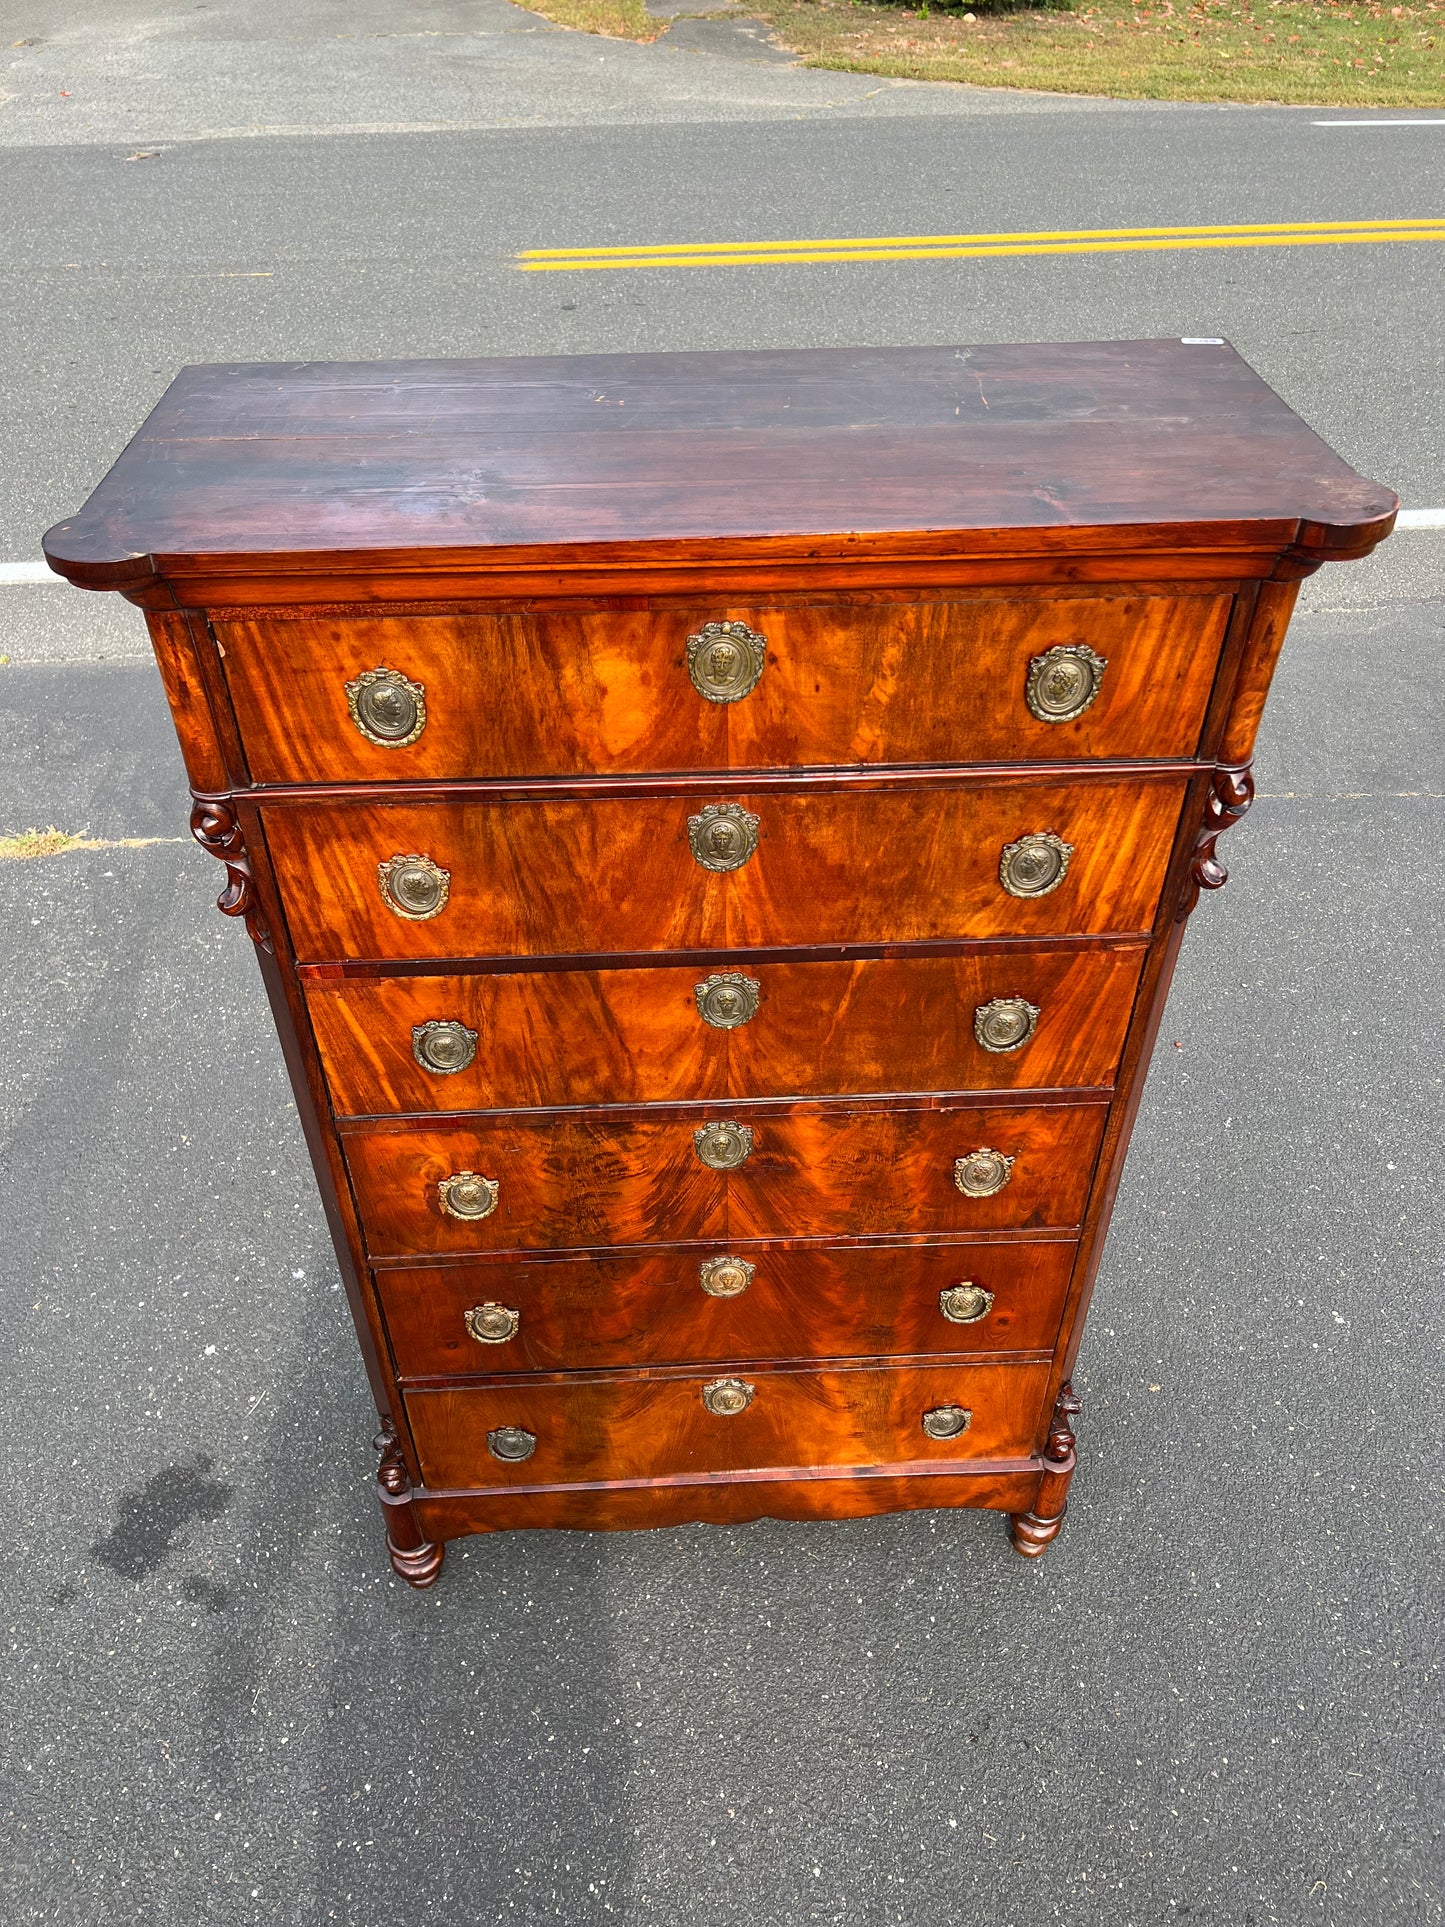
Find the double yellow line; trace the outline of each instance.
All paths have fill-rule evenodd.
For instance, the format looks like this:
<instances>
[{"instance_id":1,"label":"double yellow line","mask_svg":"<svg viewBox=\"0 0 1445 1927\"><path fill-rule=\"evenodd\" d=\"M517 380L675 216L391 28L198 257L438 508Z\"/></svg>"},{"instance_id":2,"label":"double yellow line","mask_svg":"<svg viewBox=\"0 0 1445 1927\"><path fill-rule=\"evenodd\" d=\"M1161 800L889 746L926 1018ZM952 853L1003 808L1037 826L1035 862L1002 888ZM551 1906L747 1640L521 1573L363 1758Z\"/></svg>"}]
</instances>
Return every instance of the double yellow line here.
<instances>
[{"instance_id":1,"label":"double yellow line","mask_svg":"<svg viewBox=\"0 0 1445 1927\"><path fill-rule=\"evenodd\" d=\"M1445 240L1445 216L1413 220L1357 221L1201 227L1168 227L780 241L659 244L649 246L527 250L516 256L515 267L529 273L620 269L776 265L1252 247L1286 247Z\"/></svg>"}]
</instances>

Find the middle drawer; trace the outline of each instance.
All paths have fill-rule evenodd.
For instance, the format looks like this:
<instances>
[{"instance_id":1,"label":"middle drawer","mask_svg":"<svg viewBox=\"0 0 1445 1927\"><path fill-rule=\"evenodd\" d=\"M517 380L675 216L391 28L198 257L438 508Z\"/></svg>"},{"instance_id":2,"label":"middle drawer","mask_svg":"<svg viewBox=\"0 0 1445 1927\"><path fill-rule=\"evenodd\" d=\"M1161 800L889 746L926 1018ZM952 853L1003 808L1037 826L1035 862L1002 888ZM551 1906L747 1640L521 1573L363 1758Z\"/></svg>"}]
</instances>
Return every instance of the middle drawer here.
<instances>
[{"instance_id":1,"label":"middle drawer","mask_svg":"<svg viewBox=\"0 0 1445 1927\"><path fill-rule=\"evenodd\" d=\"M1042 949L942 957L425 976L310 981L305 994L336 1111L348 1115L901 1092L1100 1086L1112 1083L1146 949L1138 942L1082 951Z\"/></svg>"}]
</instances>

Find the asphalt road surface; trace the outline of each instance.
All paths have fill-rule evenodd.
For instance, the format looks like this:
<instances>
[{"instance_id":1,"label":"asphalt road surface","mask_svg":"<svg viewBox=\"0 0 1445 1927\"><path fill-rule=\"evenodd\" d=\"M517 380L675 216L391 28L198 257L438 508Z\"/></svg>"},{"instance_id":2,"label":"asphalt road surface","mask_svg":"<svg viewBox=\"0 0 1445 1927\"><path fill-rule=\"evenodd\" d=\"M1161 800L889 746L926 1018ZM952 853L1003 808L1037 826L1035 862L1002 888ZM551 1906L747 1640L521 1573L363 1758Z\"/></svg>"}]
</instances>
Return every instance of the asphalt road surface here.
<instances>
[{"instance_id":1,"label":"asphalt road surface","mask_svg":"<svg viewBox=\"0 0 1445 1927\"><path fill-rule=\"evenodd\" d=\"M0 1915L8 1923L346 1923L346 1927L608 1921L685 1927L1379 1924L1440 1921L1439 1368L1444 532L1418 531L1308 585L1259 748L1260 801L1227 846L1233 881L1196 913L1146 1096L1077 1379L1086 1404L1069 1525L1037 1567L1015 1559L992 1515L462 1541L427 1597L390 1577L373 1496L370 1404L248 941L214 913L215 865L188 842L181 766L136 612L61 586L0 589L0 833L55 823L105 847L0 867L0 1200L11 1558L5 1566ZM1226 335L1345 456L1419 509L1443 504L1441 249L1412 243L532 275L514 266L526 248L1409 218L1438 210L1445 127L1319 127L1320 111L1181 108L981 93L798 70L731 22L685 24L648 49L567 34L498 0L154 8L10 0L0 69L2 560L33 561L44 526L77 507L179 364L198 361L1180 335Z\"/></svg>"}]
</instances>

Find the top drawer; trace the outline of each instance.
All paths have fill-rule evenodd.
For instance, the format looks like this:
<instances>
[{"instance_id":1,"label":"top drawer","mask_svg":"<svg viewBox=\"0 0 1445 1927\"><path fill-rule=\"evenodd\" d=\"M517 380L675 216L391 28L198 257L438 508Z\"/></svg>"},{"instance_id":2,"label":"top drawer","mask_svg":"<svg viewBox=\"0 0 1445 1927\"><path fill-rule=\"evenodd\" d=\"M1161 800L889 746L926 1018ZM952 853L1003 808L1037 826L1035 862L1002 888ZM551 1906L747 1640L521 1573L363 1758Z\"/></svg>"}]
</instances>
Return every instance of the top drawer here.
<instances>
[{"instance_id":1,"label":"top drawer","mask_svg":"<svg viewBox=\"0 0 1445 1927\"><path fill-rule=\"evenodd\" d=\"M707 769L1192 757L1196 749L1232 598L1216 594L860 603L498 615L314 617L236 621L215 624L252 777L258 783L452 779Z\"/></svg>"}]
</instances>

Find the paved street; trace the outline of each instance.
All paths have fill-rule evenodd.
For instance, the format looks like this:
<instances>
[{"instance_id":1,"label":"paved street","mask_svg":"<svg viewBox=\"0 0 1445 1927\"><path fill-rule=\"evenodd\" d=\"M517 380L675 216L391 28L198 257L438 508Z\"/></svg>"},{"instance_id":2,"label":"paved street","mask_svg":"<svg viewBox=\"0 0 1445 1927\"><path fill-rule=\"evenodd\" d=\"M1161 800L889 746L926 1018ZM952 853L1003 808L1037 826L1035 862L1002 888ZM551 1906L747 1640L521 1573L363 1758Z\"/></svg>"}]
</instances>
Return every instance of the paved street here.
<instances>
[{"instance_id":1,"label":"paved street","mask_svg":"<svg viewBox=\"0 0 1445 1927\"><path fill-rule=\"evenodd\" d=\"M1224 847L1234 880L1197 911L1161 1036L1076 1381L1085 1401L1069 1525L1037 1567L1016 1559L992 1515L461 1541L429 1596L391 1578L373 1494L370 1402L248 939L213 911L219 868L188 841L183 773L137 611L66 587L0 586L0 835L52 823L104 846L0 867L6 1046L0 1057L0 1209L13 1557L5 1569L0 1914L7 1926L628 1922L630 1927L1033 1927L1037 1924L1410 1927L1442 1918L1438 1451L1440 1366L1445 530L1415 530L1307 586L1259 746L1259 802ZM499 0L300 0L192 8L13 0L0 69L2 562L37 559L41 531L79 503L184 362L1222 334L1347 458L1418 509L1445 505L1443 251L1413 244L531 275L512 265L524 248L1394 218L1439 212L1445 128L1320 128L1318 110L1209 109L981 93L802 70L698 22L648 48L566 33Z\"/></svg>"}]
</instances>

